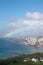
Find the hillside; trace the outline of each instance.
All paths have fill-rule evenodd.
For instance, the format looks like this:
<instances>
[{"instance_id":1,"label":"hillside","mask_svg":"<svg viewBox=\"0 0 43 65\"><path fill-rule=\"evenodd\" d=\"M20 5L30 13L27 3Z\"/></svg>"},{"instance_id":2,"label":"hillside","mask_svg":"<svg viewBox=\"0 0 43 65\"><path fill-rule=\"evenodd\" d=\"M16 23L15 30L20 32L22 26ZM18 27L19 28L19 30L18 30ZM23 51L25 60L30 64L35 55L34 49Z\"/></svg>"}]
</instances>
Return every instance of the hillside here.
<instances>
[{"instance_id":1,"label":"hillside","mask_svg":"<svg viewBox=\"0 0 43 65\"><path fill-rule=\"evenodd\" d=\"M10 58L2 60L0 58L0 65L43 65L43 61L40 61L41 58L43 58L43 53L35 53L33 54L23 55ZM38 59L38 61L34 62L36 61L32 61L32 58ZM26 60L28 61L25 61Z\"/></svg>"}]
</instances>

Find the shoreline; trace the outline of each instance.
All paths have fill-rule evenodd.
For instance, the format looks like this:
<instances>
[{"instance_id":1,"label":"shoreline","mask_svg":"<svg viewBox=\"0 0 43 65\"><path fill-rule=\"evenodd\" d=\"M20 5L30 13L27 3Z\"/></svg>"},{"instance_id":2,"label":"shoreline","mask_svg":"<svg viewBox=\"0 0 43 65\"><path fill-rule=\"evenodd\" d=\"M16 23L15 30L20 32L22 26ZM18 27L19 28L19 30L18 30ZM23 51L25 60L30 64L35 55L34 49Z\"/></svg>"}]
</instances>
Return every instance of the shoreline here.
<instances>
[{"instance_id":1,"label":"shoreline","mask_svg":"<svg viewBox=\"0 0 43 65\"><path fill-rule=\"evenodd\" d=\"M43 61L42 62L40 61L41 58L43 59L43 52L42 53L24 54L24 55L20 55L21 56L11 57L11 58L7 58L7 59L0 59L0 65L37 65L38 62L38 65L40 64L40 65L43 65ZM35 62L35 61L32 61L32 59L38 59L38 61ZM26 63L25 60L26 60ZM34 64L34 63L36 63ZM28 64L27 64L28 63ZM41 63L41 64L40 63Z\"/></svg>"},{"instance_id":2,"label":"shoreline","mask_svg":"<svg viewBox=\"0 0 43 65\"><path fill-rule=\"evenodd\" d=\"M13 58L25 55L25 56L28 55L38 54L42 54L43 52L32 52L34 53L29 53L17 55L16 56L12 56L4 58L0 58L0 60L7 60L9 58Z\"/></svg>"}]
</instances>

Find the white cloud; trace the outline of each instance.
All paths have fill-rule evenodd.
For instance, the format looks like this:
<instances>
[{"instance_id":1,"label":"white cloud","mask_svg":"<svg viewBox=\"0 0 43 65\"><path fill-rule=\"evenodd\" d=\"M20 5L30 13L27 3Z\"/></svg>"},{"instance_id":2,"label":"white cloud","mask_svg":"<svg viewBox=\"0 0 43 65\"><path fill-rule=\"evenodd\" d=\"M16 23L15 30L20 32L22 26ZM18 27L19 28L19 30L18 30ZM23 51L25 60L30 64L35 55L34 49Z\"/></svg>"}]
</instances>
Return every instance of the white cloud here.
<instances>
[{"instance_id":1,"label":"white cloud","mask_svg":"<svg viewBox=\"0 0 43 65\"><path fill-rule=\"evenodd\" d=\"M28 12L24 15L29 19L32 20L43 20L43 14L38 12L36 12L30 13L32 12Z\"/></svg>"},{"instance_id":2,"label":"white cloud","mask_svg":"<svg viewBox=\"0 0 43 65\"><path fill-rule=\"evenodd\" d=\"M43 21L34 20L36 21L32 20L24 20L23 25L26 26L36 26L34 27L39 26L43 26Z\"/></svg>"},{"instance_id":3,"label":"white cloud","mask_svg":"<svg viewBox=\"0 0 43 65\"><path fill-rule=\"evenodd\" d=\"M15 33L17 32L20 30L16 30L17 29L23 30L23 26L24 28L29 27L27 28L32 27L43 26L43 14L38 12L32 12L34 13L28 12L25 14L26 18L27 19L22 20L24 19L20 19L16 18L17 19L14 18L10 20L12 21L8 23L8 28L10 29L9 31L9 33L6 33L1 36L0 34L0 37L6 37L10 36ZM12 31L10 31L10 30L14 30L14 31ZM17 31L15 32L15 30Z\"/></svg>"},{"instance_id":4,"label":"white cloud","mask_svg":"<svg viewBox=\"0 0 43 65\"><path fill-rule=\"evenodd\" d=\"M8 26L15 27L17 25L13 22L12 22L8 24Z\"/></svg>"},{"instance_id":5,"label":"white cloud","mask_svg":"<svg viewBox=\"0 0 43 65\"><path fill-rule=\"evenodd\" d=\"M26 18L27 19L22 20L22 19L15 18L17 19L13 18L12 22L9 23L9 26L14 27L19 27L32 26L43 26L43 14L38 12L32 12L34 13L28 12L25 14Z\"/></svg>"},{"instance_id":6,"label":"white cloud","mask_svg":"<svg viewBox=\"0 0 43 65\"><path fill-rule=\"evenodd\" d=\"M25 15L27 19L25 20L24 20L23 24L26 26L43 26L43 14L38 12L32 12L34 13L29 12L28 11Z\"/></svg>"}]
</instances>

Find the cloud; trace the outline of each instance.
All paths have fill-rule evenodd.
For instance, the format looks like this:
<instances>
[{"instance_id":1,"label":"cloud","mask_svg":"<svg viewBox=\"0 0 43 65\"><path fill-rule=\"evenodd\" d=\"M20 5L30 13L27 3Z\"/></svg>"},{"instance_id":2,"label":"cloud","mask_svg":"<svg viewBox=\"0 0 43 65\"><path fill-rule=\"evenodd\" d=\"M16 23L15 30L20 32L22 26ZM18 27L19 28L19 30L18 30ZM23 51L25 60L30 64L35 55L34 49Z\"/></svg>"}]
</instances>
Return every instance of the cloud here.
<instances>
[{"instance_id":1,"label":"cloud","mask_svg":"<svg viewBox=\"0 0 43 65\"><path fill-rule=\"evenodd\" d=\"M17 25L13 22L12 21L9 25L8 23L8 26L15 27Z\"/></svg>"},{"instance_id":2,"label":"cloud","mask_svg":"<svg viewBox=\"0 0 43 65\"><path fill-rule=\"evenodd\" d=\"M29 19L32 20L43 20L43 14L38 12L36 12L30 13L32 12L28 12L24 15Z\"/></svg>"},{"instance_id":3,"label":"cloud","mask_svg":"<svg viewBox=\"0 0 43 65\"><path fill-rule=\"evenodd\" d=\"M23 20L18 18L14 18L16 17L12 18L8 24L9 27L21 27L23 23Z\"/></svg>"},{"instance_id":4,"label":"cloud","mask_svg":"<svg viewBox=\"0 0 43 65\"><path fill-rule=\"evenodd\" d=\"M32 27L43 26L43 21L34 20L36 21L32 20L25 20L23 23L24 26L29 26L27 27L31 26Z\"/></svg>"},{"instance_id":5,"label":"cloud","mask_svg":"<svg viewBox=\"0 0 43 65\"><path fill-rule=\"evenodd\" d=\"M23 24L26 26L43 26L43 14L38 12L34 12L30 13L32 12L28 12L24 15L26 16L26 20L24 20Z\"/></svg>"},{"instance_id":6,"label":"cloud","mask_svg":"<svg viewBox=\"0 0 43 65\"><path fill-rule=\"evenodd\" d=\"M7 27L9 30L10 31L5 33L1 35L0 36L1 37L8 37L17 32L21 30L23 30L23 27L25 30L27 26L28 28L31 27L38 27L36 26L40 27L38 26L42 27L41 26L43 27L43 13L35 12L28 12L26 13L25 14L25 18L24 19L14 18L10 19L10 20L7 25ZM5 28L6 28L6 27L5 26ZM11 32L11 30L12 30L12 31Z\"/></svg>"},{"instance_id":7,"label":"cloud","mask_svg":"<svg viewBox=\"0 0 43 65\"><path fill-rule=\"evenodd\" d=\"M11 23L9 23L9 26L14 27L19 27L32 26L43 26L43 14L38 12L34 12L30 13L32 12L29 12L25 13L25 15L26 19L22 19L14 18L13 19Z\"/></svg>"}]
</instances>

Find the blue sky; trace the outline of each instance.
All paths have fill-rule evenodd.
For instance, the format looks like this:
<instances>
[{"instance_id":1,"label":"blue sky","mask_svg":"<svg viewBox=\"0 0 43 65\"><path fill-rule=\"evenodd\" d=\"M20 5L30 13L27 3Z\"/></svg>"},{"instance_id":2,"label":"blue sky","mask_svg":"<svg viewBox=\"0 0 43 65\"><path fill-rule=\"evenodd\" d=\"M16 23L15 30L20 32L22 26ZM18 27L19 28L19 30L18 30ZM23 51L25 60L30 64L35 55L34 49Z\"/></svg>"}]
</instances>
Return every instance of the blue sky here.
<instances>
[{"instance_id":1,"label":"blue sky","mask_svg":"<svg viewBox=\"0 0 43 65\"><path fill-rule=\"evenodd\" d=\"M25 29L25 32L28 28L29 29L31 30L33 26L33 29L38 27L42 27L43 30L43 0L0 0L0 37L4 37L11 36L13 33L15 35L21 33L21 30L23 33ZM30 30L30 32L31 32L31 31ZM8 33L8 34L7 35L7 33Z\"/></svg>"},{"instance_id":2,"label":"blue sky","mask_svg":"<svg viewBox=\"0 0 43 65\"><path fill-rule=\"evenodd\" d=\"M22 18L26 11L27 13L28 11L31 12L36 12L34 11L38 12L42 12L43 14L43 0L0 0L0 18L8 19L9 18L14 16Z\"/></svg>"}]
</instances>

